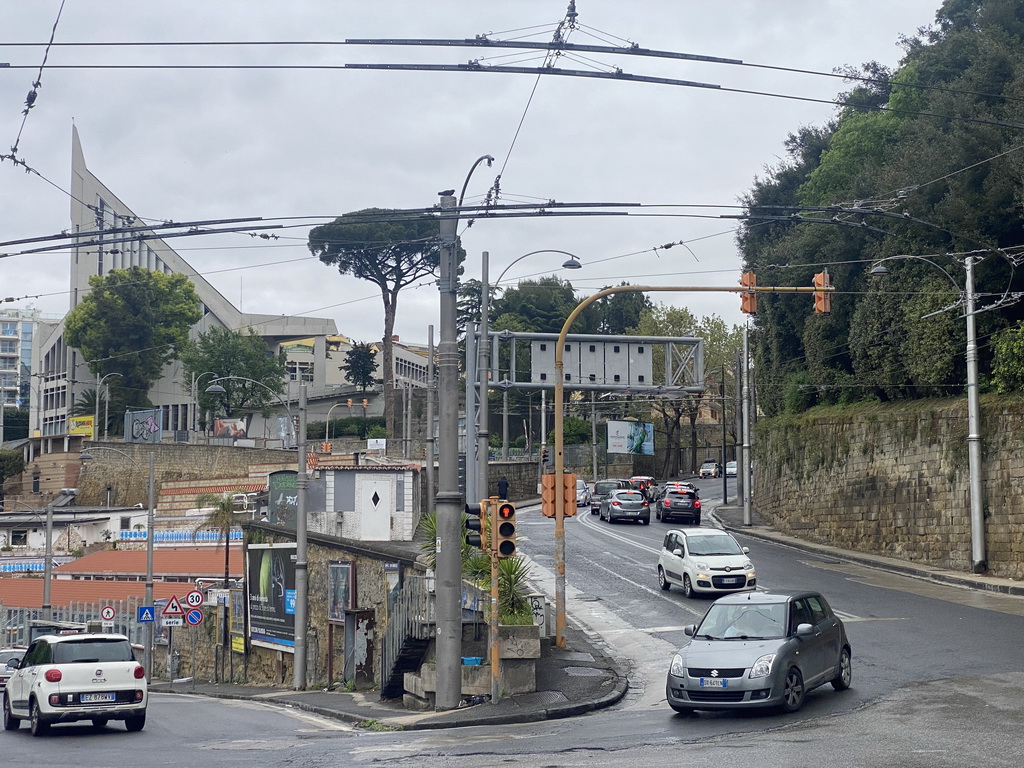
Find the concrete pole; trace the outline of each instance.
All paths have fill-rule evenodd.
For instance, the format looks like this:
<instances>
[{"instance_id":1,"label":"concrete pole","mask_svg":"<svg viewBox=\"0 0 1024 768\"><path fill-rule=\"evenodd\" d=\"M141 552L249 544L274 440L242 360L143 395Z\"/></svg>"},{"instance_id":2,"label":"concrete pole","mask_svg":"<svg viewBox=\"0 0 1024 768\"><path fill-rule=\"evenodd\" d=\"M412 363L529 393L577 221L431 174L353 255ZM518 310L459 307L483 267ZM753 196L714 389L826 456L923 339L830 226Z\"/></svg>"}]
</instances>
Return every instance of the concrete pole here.
<instances>
[{"instance_id":1,"label":"concrete pole","mask_svg":"<svg viewBox=\"0 0 1024 768\"><path fill-rule=\"evenodd\" d=\"M298 409L298 432L297 439L298 451L296 489L297 494L296 515L295 612L293 689L304 690L307 684L307 650L306 643L308 620L308 582L307 499L308 477L306 466L307 462L306 418L307 404L307 386L305 381L300 381Z\"/></svg>"},{"instance_id":2,"label":"concrete pole","mask_svg":"<svg viewBox=\"0 0 1024 768\"><path fill-rule=\"evenodd\" d=\"M465 339L465 435L464 443L465 451L465 497L468 503L477 503L485 496L477 490L477 453L476 426L478 417L477 396L478 375L477 370L477 323L467 324Z\"/></svg>"},{"instance_id":3,"label":"concrete pole","mask_svg":"<svg viewBox=\"0 0 1024 768\"><path fill-rule=\"evenodd\" d=\"M154 563L155 529L155 452L151 451L149 455L147 527L146 558L145 606L154 606ZM144 666L148 681L152 677L154 642L154 630L155 622L148 622L146 626Z\"/></svg>"},{"instance_id":4,"label":"concrete pole","mask_svg":"<svg viewBox=\"0 0 1024 768\"><path fill-rule=\"evenodd\" d=\"M480 336L478 348L478 371L479 384L477 396L479 402L477 432L477 497L472 497L474 502L490 496L489 489L489 407L488 396L490 365L489 324L489 288L488 284L489 252L482 251L481 282Z\"/></svg>"},{"instance_id":5,"label":"concrete pole","mask_svg":"<svg viewBox=\"0 0 1024 768\"><path fill-rule=\"evenodd\" d=\"M435 448L434 425L435 378L434 359L435 355L434 340L434 327L431 323L428 327L428 355L426 399L426 410L427 432L426 444L427 448L425 465L426 471L426 497L429 507L433 507L435 488ZM430 509L424 512L429 513Z\"/></svg>"},{"instance_id":6,"label":"concrete pole","mask_svg":"<svg viewBox=\"0 0 1024 768\"><path fill-rule=\"evenodd\" d=\"M456 338L458 273L457 269L456 234L458 216L453 195L441 195L440 231L442 250L440 264L440 340L438 350L439 390L439 488L436 499L436 657L437 686L435 704L437 710L455 709L461 701L461 660L462 638L461 603L461 561L464 509L458 487L458 353Z\"/></svg>"},{"instance_id":7,"label":"concrete pole","mask_svg":"<svg viewBox=\"0 0 1024 768\"><path fill-rule=\"evenodd\" d=\"M505 389L502 394L502 461L508 462L509 458L509 400L508 389Z\"/></svg>"},{"instance_id":8,"label":"concrete pole","mask_svg":"<svg viewBox=\"0 0 1024 768\"><path fill-rule=\"evenodd\" d=\"M103 380L99 373L97 373L97 382L95 390L95 410L94 417L93 440L94 442L98 441L99 433L100 394Z\"/></svg>"},{"instance_id":9,"label":"concrete pole","mask_svg":"<svg viewBox=\"0 0 1024 768\"><path fill-rule=\"evenodd\" d=\"M595 484L598 480L598 462L596 404L596 393L591 391L591 414L592 436L592 479Z\"/></svg>"},{"instance_id":10,"label":"concrete pole","mask_svg":"<svg viewBox=\"0 0 1024 768\"><path fill-rule=\"evenodd\" d=\"M968 254L965 259L966 281L965 287L967 338L966 354L968 410L968 445L970 508L973 573L987 572L986 541L983 489L981 478L981 450L979 385L978 376L978 354L975 312L975 298L973 272L975 258L973 254Z\"/></svg>"},{"instance_id":11,"label":"concrete pole","mask_svg":"<svg viewBox=\"0 0 1024 768\"><path fill-rule=\"evenodd\" d=\"M743 448L742 453L743 491L743 524L747 526L752 525L751 500L752 496L750 438L750 402L749 379L749 324L744 326L743 335L743 349L742 372L743 389L742 412L742 434Z\"/></svg>"},{"instance_id":12,"label":"concrete pole","mask_svg":"<svg viewBox=\"0 0 1024 768\"><path fill-rule=\"evenodd\" d=\"M721 455L723 490L723 505L728 504L727 476L726 469L726 464L728 460L726 448L727 433L726 426L726 404L727 402L725 384L725 366L723 362L721 370L720 396L721 400L721 434L722 438Z\"/></svg>"},{"instance_id":13,"label":"concrete pole","mask_svg":"<svg viewBox=\"0 0 1024 768\"><path fill-rule=\"evenodd\" d=\"M46 536L44 552L44 575L42 609L44 620L51 621L53 617L51 599L51 589L53 557L52 539L53 535L53 502L46 504Z\"/></svg>"}]
</instances>

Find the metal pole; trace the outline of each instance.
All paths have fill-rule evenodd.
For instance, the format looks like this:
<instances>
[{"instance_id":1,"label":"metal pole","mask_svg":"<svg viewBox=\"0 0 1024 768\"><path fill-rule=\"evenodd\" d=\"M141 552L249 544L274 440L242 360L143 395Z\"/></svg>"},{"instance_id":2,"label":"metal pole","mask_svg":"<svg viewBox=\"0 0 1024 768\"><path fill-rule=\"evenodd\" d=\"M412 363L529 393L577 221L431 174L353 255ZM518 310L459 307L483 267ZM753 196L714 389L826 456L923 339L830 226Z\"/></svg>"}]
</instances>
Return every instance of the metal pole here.
<instances>
[{"instance_id":1,"label":"metal pole","mask_svg":"<svg viewBox=\"0 0 1024 768\"><path fill-rule=\"evenodd\" d=\"M595 483L598 481L598 460L597 437L596 400L596 393L591 391L591 414L592 436L592 478Z\"/></svg>"},{"instance_id":2,"label":"metal pole","mask_svg":"<svg viewBox=\"0 0 1024 768\"><path fill-rule=\"evenodd\" d=\"M436 662L437 684L435 706L437 710L455 709L461 701L461 665L462 631L461 608L461 567L463 506L458 487L458 350L456 340L457 318L456 312L458 281L456 246L457 214L454 195L442 195L440 201L441 212L440 233L442 244L439 287L440 295L440 339L438 351L439 370L439 488L436 499L436 522L437 536L435 544L436 596ZM469 412L467 402L467 424Z\"/></svg>"},{"instance_id":3,"label":"metal pole","mask_svg":"<svg viewBox=\"0 0 1024 768\"><path fill-rule=\"evenodd\" d=\"M467 324L465 339L465 427L465 491L467 503L476 503L486 496L476 488L479 473L477 469L477 451L478 445L475 434L478 415L477 396L477 342L476 335L478 324Z\"/></svg>"},{"instance_id":4,"label":"metal pole","mask_svg":"<svg viewBox=\"0 0 1024 768\"><path fill-rule=\"evenodd\" d=\"M155 452L151 451L149 455L147 528L145 605L155 612L154 603L154 569L155 523ZM154 640L154 630L155 622L147 622L144 664L147 680L152 679L152 675Z\"/></svg>"},{"instance_id":5,"label":"metal pole","mask_svg":"<svg viewBox=\"0 0 1024 768\"><path fill-rule=\"evenodd\" d=\"M104 406L104 429L103 431L104 441L108 440L109 417L109 385L106 385L105 389Z\"/></svg>"},{"instance_id":6,"label":"metal pole","mask_svg":"<svg viewBox=\"0 0 1024 768\"><path fill-rule=\"evenodd\" d=\"M100 396L102 381L103 380L99 373L97 373L97 381L95 393L95 408L94 419L93 440L94 442L98 441L99 431Z\"/></svg>"},{"instance_id":7,"label":"metal pole","mask_svg":"<svg viewBox=\"0 0 1024 768\"><path fill-rule=\"evenodd\" d=\"M752 493L750 443L750 403L749 380L749 325L745 325L743 331L743 349L742 372L743 389L742 412L742 438L743 444L742 459L743 485L743 525L752 526L751 499Z\"/></svg>"},{"instance_id":8,"label":"metal pole","mask_svg":"<svg viewBox=\"0 0 1024 768\"><path fill-rule=\"evenodd\" d=\"M52 546L53 524L53 502L46 504L46 536L44 553L44 576L42 610L44 619L48 621L52 620L51 588L53 555Z\"/></svg>"},{"instance_id":9,"label":"metal pole","mask_svg":"<svg viewBox=\"0 0 1024 768\"><path fill-rule=\"evenodd\" d=\"M489 252L482 251L481 282L480 337L478 348L478 369L479 387L477 395L479 403L477 433L477 491L480 498L490 497L489 486L489 431L488 427L489 413L488 392L490 368L489 321L489 289L488 284Z\"/></svg>"},{"instance_id":10,"label":"metal pole","mask_svg":"<svg viewBox=\"0 0 1024 768\"><path fill-rule=\"evenodd\" d=\"M506 388L502 394L502 461L508 462L509 458L509 414L508 391Z\"/></svg>"},{"instance_id":11,"label":"metal pole","mask_svg":"<svg viewBox=\"0 0 1024 768\"><path fill-rule=\"evenodd\" d=\"M428 506L432 509L434 504L435 484L435 445L434 428L435 375L434 362L435 353L434 342L434 327L431 323L428 327L428 362L427 367L426 410L427 432L426 444L427 448L425 465L426 471L426 497Z\"/></svg>"},{"instance_id":12,"label":"metal pole","mask_svg":"<svg viewBox=\"0 0 1024 768\"><path fill-rule=\"evenodd\" d=\"M968 444L970 509L973 573L984 573L987 569L983 491L981 479L981 448L977 334L976 329L973 269L975 257L969 253L965 259L966 280L965 289L967 333L966 361L967 367L968 423Z\"/></svg>"},{"instance_id":13,"label":"metal pole","mask_svg":"<svg viewBox=\"0 0 1024 768\"><path fill-rule=\"evenodd\" d=\"M306 508L308 477L306 468L307 456L306 423L307 395L306 381L300 381L298 411L298 455L297 476L295 594L296 600L294 618L295 623L294 640L294 674L293 689L304 690L306 686L307 656L306 640L308 620L308 553Z\"/></svg>"},{"instance_id":14,"label":"metal pole","mask_svg":"<svg viewBox=\"0 0 1024 768\"><path fill-rule=\"evenodd\" d=\"M727 477L726 466L727 462L726 441L727 437L726 426L726 414L725 377L725 366L723 362L721 370L720 397L721 397L721 412L720 416L721 420L722 436L721 456L723 487L723 505L728 503Z\"/></svg>"}]
</instances>

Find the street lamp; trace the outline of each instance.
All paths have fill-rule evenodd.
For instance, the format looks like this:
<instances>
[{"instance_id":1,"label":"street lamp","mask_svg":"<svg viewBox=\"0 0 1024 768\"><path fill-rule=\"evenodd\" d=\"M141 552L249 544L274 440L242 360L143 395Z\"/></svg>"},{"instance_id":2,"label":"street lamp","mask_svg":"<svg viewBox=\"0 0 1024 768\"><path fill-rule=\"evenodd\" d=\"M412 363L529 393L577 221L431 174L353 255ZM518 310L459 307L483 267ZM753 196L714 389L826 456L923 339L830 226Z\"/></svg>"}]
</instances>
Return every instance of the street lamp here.
<instances>
[{"instance_id":1,"label":"street lamp","mask_svg":"<svg viewBox=\"0 0 1024 768\"><path fill-rule=\"evenodd\" d=\"M490 365L489 320L489 254L485 250L482 255L481 277L480 344L478 348L479 410L479 420L477 438L477 473L478 495L485 499L488 495L488 465L487 458L489 453L488 408L488 392ZM562 265L563 269L576 270L583 267L578 257L570 252L554 249L539 249L522 255L511 261L499 275L494 285L500 285L502 279L511 267L520 261L532 255L543 253L558 253L569 257ZM502 460L507 462L509 439L508 406L508 388L503 393L502 446Z\"/></svg>"},{"instance_id":2,"label":"street lamp","mask_svg":"<svg viewBox=\"0 0 1024 768\"><path fill-rule=\"evenodd\" d=\"M190 393L192 400L192 405L191 424L193 432L198 432L198 416L199 406L198 385L202 378L206 376L217 376L217 372L208 371L198 374L193 373L191 377L191 386Z\"/></svg>"},{"instance_id":3,"label":"street lamp","mask_svg":"<svg viewBox=\"0 0 1024 768\"><path fill-rule=\"evenodd\" d=\"M868 274L873 277L885 276L890 273L883 263L895 259L904 259L922 261L937 269L947 277L961 296L965 306L966 334L967 397L968 403L968 453L970 509L972 552L972 569L975 574L987 571L983 490L981 480L981 449L977 338L975 314L974 267L977 251L965 254L962 264L965 271L965 284L962 290L955 279L941 266L927 257L912 255L897 255L884 258L874 263Z\"/></svg>"},{"instance_id":4,"label":"street lamp","mask_svg":"<svg viewBox=\"0 0 1024 768\"><path fill-rule=\"evenodd\" d=\"M335 408L342 404L339 402L334 404L329 408L327 416L326 432L325 432L327 441L330 442L331 438L330 432L331 418L331 414Z\"/></svg>"},{"instance_id":5,"label":"street lamp","mask_svg":"<svg viewBox=\"0 0 1024 768\"><path fill-rule=\"evenodd\" d=\"M297 441L296 514L295 608L294 615L295 624L293 686L294 690L304 690L306 686L307 649L306 640L308 617L308 525L306 517L306 505L308 481L307 466L306 414L307 406L307 386L305 380L300 380L299 387ZM291 410L287 403L268 386L254 379L238 376L225 376L214 379L205 391L209 394L222 394L226 390L216 382L227 380L238 380L250 382L268 390L285 406L291 423Z\"/></svg>"},{"instance_id":6,"label":"street lamp","mask_svg":"<svg viewBox=\"0 0 1024 768\"><path fill-rule=\"evenodd\" d=\"M95 443L98 439L99 414L100 394L103 383L106 379L112 376L122 376L122 374L116 372L112 372L98 378L97 381L95 396L95 410L94 419L93 440ZM104 423L104 436L106 439L106 430L109 419L109 409L107 412L107 419ZM106 399L108 410L109 408L109 393Z\"/></svg>"},{"instance_id":7,"label":"street lamp","mask_svg":"<svg viewBox=\"0 0 1024 768\"><path fill-rule=\"evenodd\" d=\"M154 529L155 513L155 452L150 451L148 455L148 499L146 557L145 605L152 611L154 604L154 543L155 533ZM152 676L154 633L154 622L147 623L144 667L148 678ZM92 451L108 451L119 455L128 460L141 472L143 468L131 455L119 449L97 446L93 446ZM95 458L87 451L81 451L80 460L84 462Z\"/></svg>"}]
</instances>

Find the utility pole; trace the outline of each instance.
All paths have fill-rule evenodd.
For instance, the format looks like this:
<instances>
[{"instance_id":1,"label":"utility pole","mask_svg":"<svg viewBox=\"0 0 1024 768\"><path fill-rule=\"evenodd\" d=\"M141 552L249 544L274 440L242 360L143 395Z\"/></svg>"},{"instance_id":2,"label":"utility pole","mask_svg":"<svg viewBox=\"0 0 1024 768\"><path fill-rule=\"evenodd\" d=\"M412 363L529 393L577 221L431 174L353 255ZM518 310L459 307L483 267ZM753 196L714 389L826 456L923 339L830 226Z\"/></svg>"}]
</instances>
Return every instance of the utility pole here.
<instances>
[{"instance_id":1,"label":"utility pole","mask_svg":"<svg viewBox=\"0 0 1024 768\"><path fill-rule=\"evenodd\" d=\"M426 410L427 431L426 444L427 448L425 465L426 473L426 497L428 505L433 505L435 490L435 448L436 444L434 434L435 371L434 366L435 349L434 344L434 327L431 323L428 327L428 356L426 397L427 395Z\"/></svg>"},{"instance_id":2,"label":"utility pole","mask_svg":"<svg viewBox=\"0 0 1024 768\"><path fill-rule=\"evenodd\" d=\"M307 646L306 642L308 619L308 551L306 506L308 485L306 425L307 395L306 382L301 380L299 386L297 452L298 458L296 484L296 557L295 570L294 655L293 686L295 690L305 690L307 681Z\"/></svg>"},{"instance_id":3,"label":"utility pole","mask_svg":"<svg viewBox=\"0 0 1024 768\"><path fill-rule=\"evenodd\" d=\"M435 706L437 710L455 709L461 701L461 659L462 637L461 600L462 505L458 485L458 351L456 339L458 274L456 237L458 216L454 194L441 194L440 234L442 246L440 262L440 339L438 348L439 374L439 487L436 499L435 583L436 587L436 666L437 680Z\"/></svg>"},{"instance_id":4,"label":"utility pole","mask_svg":"<svg viewBox=\"0 0 1024 768\"><path fill-rule=\"evenodd\" d=\"M482 254L480 326L480 338L478 348L478 373L479 383L478 400L477 459L477 497L471 498L471 503L490 497L489 486L489 409L488 394L490 367L489 322L489 273L489 253L485 250Z\"/></svg>"},{"instance_id":5,"label":"utility pole","mask_svg":"<svg viewBox=\"0 0 1024 768\"><path fill-rule=\"evenodd\" d=\"M743 349L742 372L743 389L742 412L742 424L743 456L742 463L743 483L743 523L746 527L752 525L751 499L752 495L750 441L750 402L749 379L749 325L745 325L743 333Z\"/></svg>"}]
</instances>

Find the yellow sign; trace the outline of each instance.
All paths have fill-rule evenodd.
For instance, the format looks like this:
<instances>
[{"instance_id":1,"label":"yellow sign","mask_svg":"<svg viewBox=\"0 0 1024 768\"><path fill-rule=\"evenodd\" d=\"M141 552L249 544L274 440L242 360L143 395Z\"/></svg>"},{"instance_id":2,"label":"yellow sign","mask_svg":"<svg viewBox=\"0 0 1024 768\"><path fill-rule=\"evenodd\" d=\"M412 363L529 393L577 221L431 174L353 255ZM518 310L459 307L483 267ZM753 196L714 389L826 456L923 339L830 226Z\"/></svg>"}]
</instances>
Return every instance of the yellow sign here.
<instances>
[{"instance_id":1,"label":"yellow sign","mask_svg":"<svg viewBox=\"0 0 1024 768\"><path fill-rule=\"evenodd\" d=\"M238 635L231 635L231 651L238 653L245 653L245 637Z\"/></svg>"},{"instance_id":2,"label":"yellow sign","mask_svg":"<svg viewBox=\"0 0 1024 768\"><path fill-rule=\"evenodd\" d=\"M68 417L68 435L80 435L92 437L94 430L94 415L87 416L78 416Z\"/></svg>"}]
</instances>

